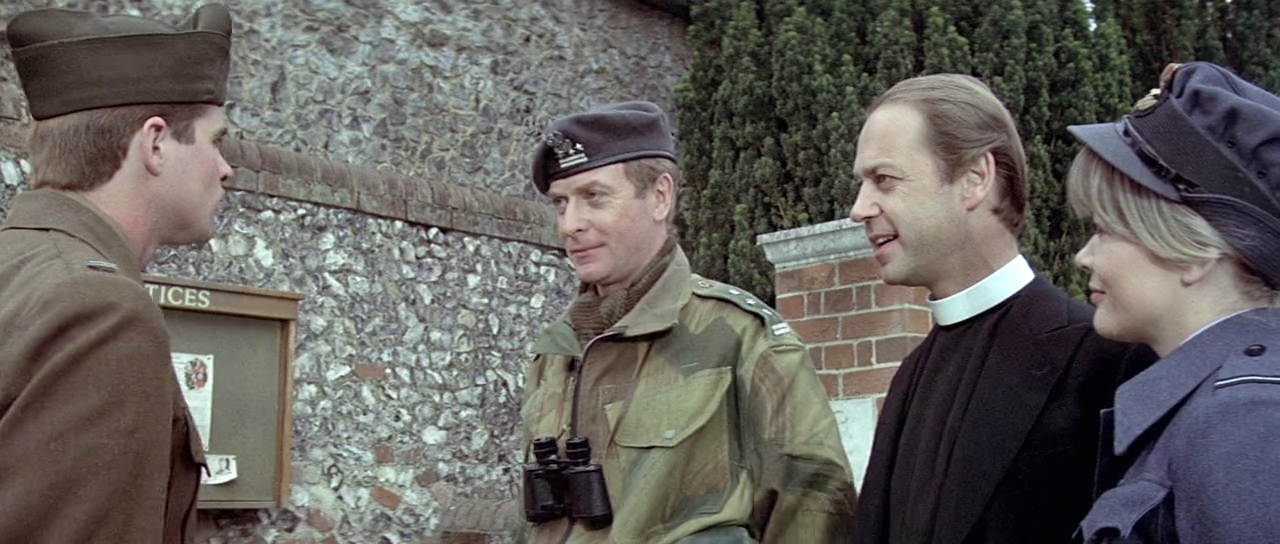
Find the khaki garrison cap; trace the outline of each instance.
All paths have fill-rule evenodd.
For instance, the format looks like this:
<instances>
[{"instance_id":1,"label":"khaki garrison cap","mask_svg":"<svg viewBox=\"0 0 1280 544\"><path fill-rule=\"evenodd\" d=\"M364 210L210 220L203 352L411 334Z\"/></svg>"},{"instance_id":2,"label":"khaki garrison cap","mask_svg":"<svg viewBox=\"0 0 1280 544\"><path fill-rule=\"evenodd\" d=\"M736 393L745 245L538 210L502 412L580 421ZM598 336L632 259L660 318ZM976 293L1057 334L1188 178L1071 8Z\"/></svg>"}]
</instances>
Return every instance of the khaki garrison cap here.
<instances>
[{"instance_id":1,"label":"khaki garrison cap","mask_svg":"<svg viewBox=\"0 0 1280 544\"><path fill-rule=\"evenodd\" d=\"M189 20L177 26L131 16L102 16L87 12L58 9L40 9L19 14L8 23L6 32L15 65L33 117L38 120L96 108L142 104L203 103L222 105L225 101L227 77L230 63L231 16L227 7L216 3L199 7Z\"/></svg>"}]
</instances>

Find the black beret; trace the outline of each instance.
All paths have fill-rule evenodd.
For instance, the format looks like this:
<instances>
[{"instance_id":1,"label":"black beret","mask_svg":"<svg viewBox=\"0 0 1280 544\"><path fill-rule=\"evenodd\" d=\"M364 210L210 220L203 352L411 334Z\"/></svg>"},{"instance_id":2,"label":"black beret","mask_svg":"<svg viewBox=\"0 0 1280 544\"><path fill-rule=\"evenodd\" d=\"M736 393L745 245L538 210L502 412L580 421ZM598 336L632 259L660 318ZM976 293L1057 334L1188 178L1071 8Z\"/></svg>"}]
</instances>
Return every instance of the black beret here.
<instances>
[{"instance_id":1,"label":"black beret","mask_svg":"<svg viewBox=\"0 0 1280 544\"><path fill-rule=\"evenodd\" d=\"M217 4L201 6L187 22L176 26L132 16L101 16L88 12L59 9L42 9L21 13L8 22L6 32L15 65L33 117L38 120L96 108L142 104L191 103L224 104L230 61L231 16L227 7Z\"/></svg>"},{"instance_id":2,"label":"black beret","mask_svg":"<svg viewBox=\"0 0 1280 544\"><path fill-rule=\"evenodd\" d=\"M614 163L644 158L660 157L676 161L675 143L667 116L657 105L647 102L636 101L610 104L557 119L549 126L534 156L532 171L533 184L544 195L553 181Z\"/></svg>"}]
</instances>

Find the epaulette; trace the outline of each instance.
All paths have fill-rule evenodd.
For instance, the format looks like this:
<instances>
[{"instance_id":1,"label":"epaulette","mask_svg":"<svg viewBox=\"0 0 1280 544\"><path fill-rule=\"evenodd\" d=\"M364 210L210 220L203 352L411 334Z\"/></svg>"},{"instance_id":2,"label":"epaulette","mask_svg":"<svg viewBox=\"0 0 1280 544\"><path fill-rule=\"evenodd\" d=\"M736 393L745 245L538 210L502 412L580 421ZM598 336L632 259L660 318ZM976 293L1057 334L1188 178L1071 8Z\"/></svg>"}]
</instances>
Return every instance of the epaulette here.
<instances>
[{"instance_id":1,"label":"epaulette","mask_svg":"<svg viewBox=\"0 0 1280 544\"><path fill-rule=\"evenodd\" d=\"M1267 384L1280 385L1280 365L1276 364L1274 353L1266 356L1268 349L1266 345L1259 343L1255 343L1243 348L1239 355L1235 355L1221 368L1214 382L1215 389L1221 389L1227 387L1246 384Z\"/></svg>"},{"instance_id":2,"label":"epaulette","mask_svg":"<svg viewBox=\"0 0 1280 544\"><path fill-rule=\"evenodd\" d=\"M714 298L732 303L746 311L761 318L774 337L792 334L792 329L783 317L752 294L739 288L713 280L709 280L698 275L694 274L692 280L694 294L708 298Z\"/></svg>"},{"instance_id":3,"label":"epaulette","mask_svg":"<svg viewBox=\"0 0 1280 544\"><path fill-rule=\"evenodd\" d=\"M86 263L87 268L98 271L112 273L119 273L119 267L113 263L99 260L88 260Z\"/></svg>"}]
</instances>

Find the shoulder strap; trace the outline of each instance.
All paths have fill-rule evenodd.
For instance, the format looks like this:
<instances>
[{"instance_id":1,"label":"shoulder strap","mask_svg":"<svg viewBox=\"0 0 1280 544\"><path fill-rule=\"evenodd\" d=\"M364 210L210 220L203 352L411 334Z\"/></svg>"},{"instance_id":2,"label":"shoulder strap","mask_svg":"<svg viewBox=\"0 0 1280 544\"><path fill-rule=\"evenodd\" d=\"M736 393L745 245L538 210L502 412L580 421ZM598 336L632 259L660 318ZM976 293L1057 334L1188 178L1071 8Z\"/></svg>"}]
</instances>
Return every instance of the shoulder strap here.
<instances>
[{"instance_id":1,"label":"shoulder strap","mask_svg":"<svg viewBox=\"0 0 1280 544\"><path fill-rule=\"evenodd\" d=\"M783 317L751 293L737 287L701 277L693 274L693 294L705 298L712 298L729 302L748 312L761 318L773 337L785 336L793 334L792 329Z\"/></svg>"}]
</instances>

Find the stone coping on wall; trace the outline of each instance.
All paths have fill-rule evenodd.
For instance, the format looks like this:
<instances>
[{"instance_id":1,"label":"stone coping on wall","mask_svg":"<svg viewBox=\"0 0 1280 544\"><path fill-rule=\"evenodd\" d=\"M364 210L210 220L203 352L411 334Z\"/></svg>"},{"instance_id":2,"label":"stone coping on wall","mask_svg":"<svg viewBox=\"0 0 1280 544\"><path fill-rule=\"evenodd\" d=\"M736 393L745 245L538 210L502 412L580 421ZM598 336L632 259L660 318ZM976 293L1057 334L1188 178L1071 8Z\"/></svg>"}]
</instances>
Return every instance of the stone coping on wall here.
<instances>
[{"instance_id":1,"label":"stone coping on wall","mask_svg":"<svg viewBox=\"0 0 1280 544\"><path fill-rule=\"evenodd\" d=\"M229 138L224 146L224 156L235 169L235 176L226 184L230 188L319 204L356 210L375 215L474 234L529 243L550 248L561 248L561 243L555 229L555 216L549 206L538 202L505 196L478 189L349 164L299 153L276 146ZM5 120L0 122L0 146L18 150L25 146L26 124Z\"/></svg>"},{"instance_id":2,"label":"stone coping on wall","mask_svg":"<svg viewBox=\"0 0 1280 544\"><path fill-rule=\"evenodd\" d=\"M764 234L757 236L757 245L761 246L770 262L780 271L806 267L819 264L850 260L870 256L874 251L865 234L865 225L846 219L832 221Z\"/></svg>"}]
</instances>

